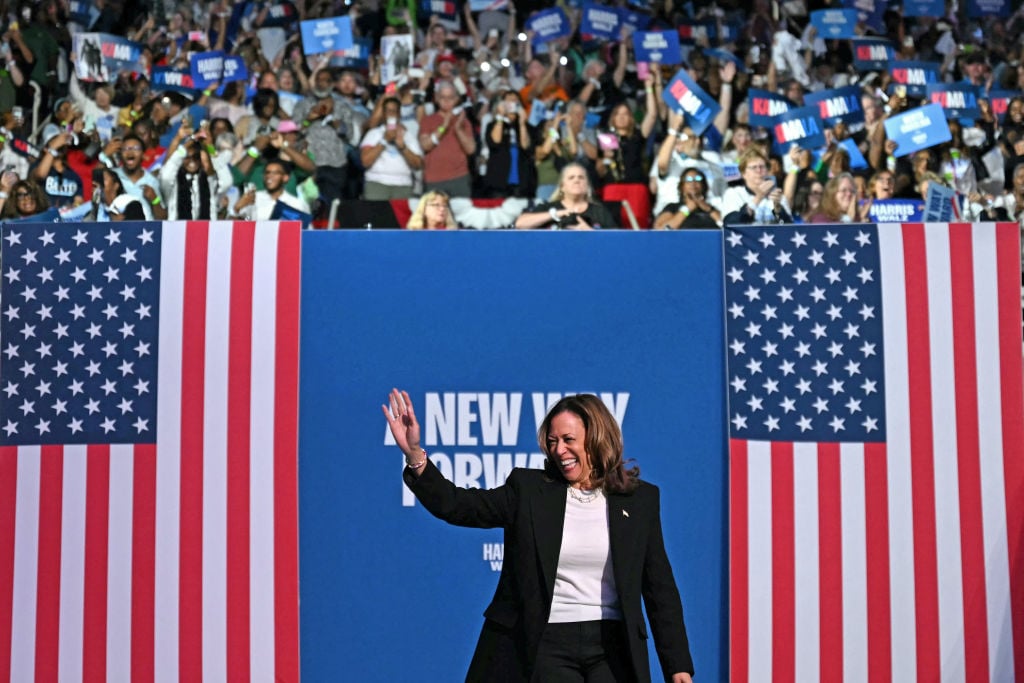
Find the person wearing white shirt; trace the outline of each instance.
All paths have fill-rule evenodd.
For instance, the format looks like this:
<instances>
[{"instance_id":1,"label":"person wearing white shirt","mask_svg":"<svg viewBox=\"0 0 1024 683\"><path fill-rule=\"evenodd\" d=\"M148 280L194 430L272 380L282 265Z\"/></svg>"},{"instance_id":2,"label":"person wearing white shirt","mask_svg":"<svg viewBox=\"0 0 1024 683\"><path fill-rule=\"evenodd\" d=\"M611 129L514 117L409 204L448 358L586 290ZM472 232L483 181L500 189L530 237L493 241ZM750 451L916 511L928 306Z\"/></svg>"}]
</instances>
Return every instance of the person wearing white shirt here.
<instances>
[{"instance_id":1,"label":"person wearing white shirt","mask_svg":"<svg viewBox=\"0 0 1024 683\"><path fill-rule=\"evenodd\" d=\"M385 123L367 131L360 146L361 160L365 169L364 180L364 200L374 200L407 199L411 197L415 171L423 167L423 154L415 131L408 130L401 120L401 101L395 97L385 97L382 102L383 114Z\"/></svg>"},{"instance_id":2,"label":"person wearing white shirt","mask_svg":"<svg viewBox=\"0 0 1024 683\"><path fill-rule=\"evenodd\" d=\"M729 188L722 197L722 211L724 224L757 224L790 223L792 219L789 207L782 190L774 179L768 176L768 159L758 149L750 149L741 156L738 163L743 184Z\"/></svg>"},{"instance_id":3,"label":"person wearing white shirt","mask_svg":"<svg viewBox=\"0 0 1024 683\"><path fill-rule=\"evenodd\" d=\"M264 189L257 191L253 188L243 193L234 205L234 212L237 217L247 220L266 220L270 219L275 207L279 201L299 211L306 213L311 213L311 209L305 200L287 192L285 187L290 177L290 168L287 163L279 159L272 159L266 163L263 173Z\"/></svg>"}]
</instances>

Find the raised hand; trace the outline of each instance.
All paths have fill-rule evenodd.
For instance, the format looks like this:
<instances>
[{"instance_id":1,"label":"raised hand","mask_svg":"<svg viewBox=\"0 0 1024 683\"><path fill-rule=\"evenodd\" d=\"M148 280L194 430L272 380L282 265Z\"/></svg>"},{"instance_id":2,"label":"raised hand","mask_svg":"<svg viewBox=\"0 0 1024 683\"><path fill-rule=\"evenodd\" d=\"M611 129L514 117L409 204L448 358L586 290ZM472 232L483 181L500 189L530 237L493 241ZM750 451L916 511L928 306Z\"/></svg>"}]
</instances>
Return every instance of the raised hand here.
<instances>
[{"instance_id":1,"label":"raised hand","mask_svg":"<svg viewBox=\"0 0 1024 683\"><path fill-rule=\"evenodd\" d=\"M393 388L389 395L389 405L382 405L382 410L397 444L409 463L421 462L423 457L420 445L420 428L414 412L412 401L406 391Z\"/></svg>"}]
</instances>

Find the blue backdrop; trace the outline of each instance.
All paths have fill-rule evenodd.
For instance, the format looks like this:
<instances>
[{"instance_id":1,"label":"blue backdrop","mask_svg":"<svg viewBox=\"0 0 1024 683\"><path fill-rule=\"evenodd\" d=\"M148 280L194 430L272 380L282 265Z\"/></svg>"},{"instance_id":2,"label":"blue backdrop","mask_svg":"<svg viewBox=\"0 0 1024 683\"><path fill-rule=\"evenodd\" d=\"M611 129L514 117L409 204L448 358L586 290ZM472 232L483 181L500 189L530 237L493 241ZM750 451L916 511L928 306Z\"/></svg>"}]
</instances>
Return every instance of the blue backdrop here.
<instances>
[{"instance_id":1,"label":"blue backdrop","mask_svg":"<svg viewBox=\"0 0 1024 683\"><path fill-rule=\"evenodd\" d=\"M300 560L302 673L305 680L398 681L462 681L498 576L502 531L451 528L413 504L400 479L402 455L386 441L380 406L392 385L408 388L425 429L425 446L435 461L464 484L494 484L513 462L539 464L535 412L543 412L552 396L583 391L606 393L621 416L627 456L637 459L643 477L661 487L666 543L681 592L699 681L727 679L727 522L721 243L720 232L490 233L426 233L357 231L304 234L300 454Z\"/></svg>"}]
</instances>

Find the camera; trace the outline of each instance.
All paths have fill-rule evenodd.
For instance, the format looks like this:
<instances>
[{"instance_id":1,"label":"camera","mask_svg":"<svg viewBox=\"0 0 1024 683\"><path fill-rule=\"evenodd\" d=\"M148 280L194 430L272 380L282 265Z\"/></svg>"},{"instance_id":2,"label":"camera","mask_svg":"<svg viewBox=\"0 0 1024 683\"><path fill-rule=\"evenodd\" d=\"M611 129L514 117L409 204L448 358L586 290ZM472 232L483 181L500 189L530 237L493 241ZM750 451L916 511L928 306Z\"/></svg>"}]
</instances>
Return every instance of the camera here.
<instances>
[{"instance_id":1,"label":"camera","mask_svg":"<svg viewBox=\"0 0 1024 683\"><path fill-rule=\"evenodd\" d=\"M569 213L559 219L558 224L558 228L563 229L574 227L577 223L579 219L579 215L575 213Z\"/></svg>"}]
</instances>

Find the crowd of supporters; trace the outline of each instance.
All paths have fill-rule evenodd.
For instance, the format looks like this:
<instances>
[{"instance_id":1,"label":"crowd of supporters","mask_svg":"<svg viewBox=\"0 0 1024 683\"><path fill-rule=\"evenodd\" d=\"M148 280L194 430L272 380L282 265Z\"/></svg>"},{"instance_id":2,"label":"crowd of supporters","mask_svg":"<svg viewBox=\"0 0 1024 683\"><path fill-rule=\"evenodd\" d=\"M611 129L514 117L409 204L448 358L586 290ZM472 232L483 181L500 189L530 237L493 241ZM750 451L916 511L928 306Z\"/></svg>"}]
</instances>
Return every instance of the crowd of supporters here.
<instances>
[{"instance_id":1,"label":"crowd of supporters","mask_svg":"<svg viewBox=\"0 0 1024 683\"><path fill-rule=\"evenodd\" d=\"M703 3L659 0L629 4L645 31L704 26L685 46L684 64L637 63L628 27L613 41L580 34L580 3L560 4L572 23L571 36L539 43L526 22L536 7L522 1L475 13L470 1L438 3L453 14L432 13L435 3L391 0L189 2L105 0L94 2L0 2L3 21L0 49L0 217L10 220L57 212L66 220L273 218L293 210L316 226L325 226L332 204L370 200L407 200L417 227L458 227L465 198L500 200L487 227L713 227L732 222L858 222L878 219L875 202L899 199L924 201L932 184L955 189L955 215L968 220L1024 220L1024 6L1001 15L968 19L963 12L931 17L904 17L898 6L882 14L882 25L858 25L861 33L890 39L899 60L936 63L942 81L977 85L980 116L949 121L952 140L906 155L887 136L884 120L923 103L893 83L890 72L856 69L850 40L824 40L807 20L811 11L829 6L801 0ZM821 148L781 147L767 128L751 125L750 89L779 93L798 107L810 93L857 85L864 120L827 127ZM140 63L103 81L77 78L73 36L80 32L120 35L142 46ZM152 76L158 66L188 70L191 55L214 49L243 58L249 78L194 90L163 87ZM306 54L299 29L302 20L345 15L370 52ZM681 67L720 107L711 124L700 130L667 103L662 91ZM382 39L411 34L414 50L403 60L381 53ZM1011 94L1004 114L989 101L995 92Z\"/></svg>"}]
</instances>

